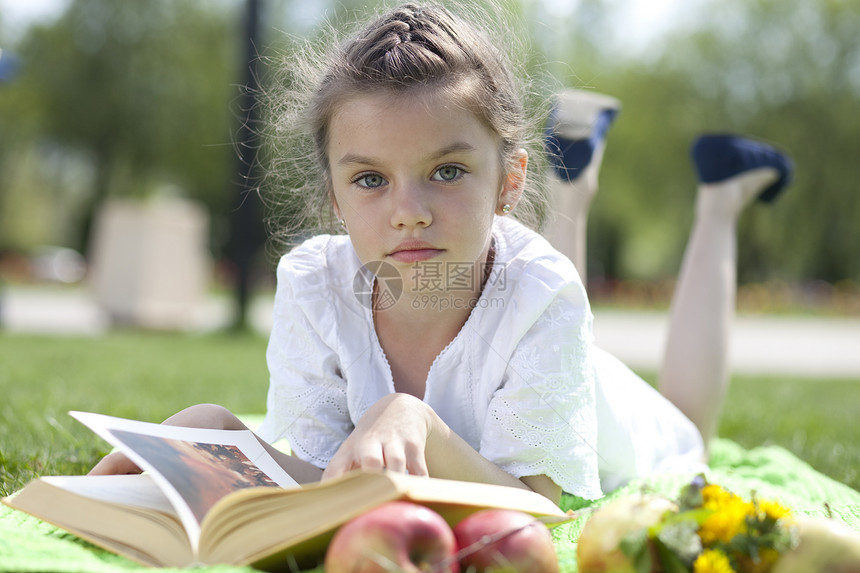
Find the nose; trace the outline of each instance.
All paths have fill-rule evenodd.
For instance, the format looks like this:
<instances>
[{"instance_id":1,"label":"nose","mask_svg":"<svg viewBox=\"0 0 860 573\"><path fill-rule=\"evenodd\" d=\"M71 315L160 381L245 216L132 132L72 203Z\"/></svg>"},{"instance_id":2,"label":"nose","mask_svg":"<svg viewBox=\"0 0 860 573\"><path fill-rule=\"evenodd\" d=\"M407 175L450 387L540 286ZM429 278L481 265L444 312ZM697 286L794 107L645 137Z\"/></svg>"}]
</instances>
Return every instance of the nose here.
<instances>
[{"instance_id":1,"label":"nose","mask_svg":"<svg viewBox=\"0 0 860 573\"><path fill-rule=\"evenodd\" d=\"M390 195L392 203L391 208L391 225L395 228L428 227L432 222L432 217L429 198L429 190L425 190L420 183L410 183L395 187Z\"/></svg>"}]
</instances>

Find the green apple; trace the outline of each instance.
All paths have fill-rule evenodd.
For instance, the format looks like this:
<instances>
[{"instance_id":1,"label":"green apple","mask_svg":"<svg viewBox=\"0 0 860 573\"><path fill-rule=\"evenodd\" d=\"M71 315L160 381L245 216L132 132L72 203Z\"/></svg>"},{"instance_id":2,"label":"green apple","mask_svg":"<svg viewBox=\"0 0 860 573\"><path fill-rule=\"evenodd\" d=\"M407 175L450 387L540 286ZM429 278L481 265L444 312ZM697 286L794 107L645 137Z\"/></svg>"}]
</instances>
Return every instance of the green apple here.
<instances>
[{"instance_id":1,"label":"green apple","mask_svg":"<svg viewBox=\"0 0 860 573\"><path fill-rule=\"evenodd\" d=\"M579 538L577 548L577 560L580 573L635 573L634 565L620 548L621 541L628 535L657 524L666 513L678 511L677 505L668 499L654 495L635 495L614 500L599 508L588 519Z\"/></svg>"},{"instance_id":2,"label":"green apple","mask_svg":"<svg viewBox=\"0 0 860 573\"><path fill-rule=\"evenodd\" d=\"M792 549L784 553L773 566L772 573L860 573L860 533L854 531L841 522L833 519L824 518L796 517L798 544Z\"/></svg>"}]
</instances>

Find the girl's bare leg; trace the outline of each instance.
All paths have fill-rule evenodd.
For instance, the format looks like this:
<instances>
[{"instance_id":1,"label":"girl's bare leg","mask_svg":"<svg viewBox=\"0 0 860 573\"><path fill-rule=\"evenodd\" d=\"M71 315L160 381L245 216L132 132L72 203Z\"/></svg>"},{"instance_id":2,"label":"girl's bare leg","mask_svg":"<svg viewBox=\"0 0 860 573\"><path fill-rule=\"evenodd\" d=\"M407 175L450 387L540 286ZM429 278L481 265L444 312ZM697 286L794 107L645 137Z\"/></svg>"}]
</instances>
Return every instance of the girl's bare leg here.
<instances>
[{"instance_id":1,"label":"girl's bare leg","mask_svg":"<svg viewBox=\"0 0 860 573\"><path fill-rule=\"evenodd\" d=\"M722 401L729 377L729 334L735 312L737 255L736 248L736 223L745 206L756 198L769 202L787 184L791 173L791 161L771 148L762 148L771 155L740 157L743 161L736 163L729 150L723 171L728 177L720 180L720 165L703 168L697 164L701 181L697 194L693 227L683 259L671 307L667 341L659 381L660 391L696 424L706 442L714 435ZM723 152L716 141L711 151L718 154ZM738 141L756 145L748 140ZM698 161L708 160L699 156Z\"/></svg>"},{"instance_id":2,"label":"girl's bare leg","mask_svg":"<svg viewBox=\"0 0 860 573\"><path fill-rule=\"evenodd\" d=\"M566 90L558 95L547 128L547 148L552 167L548 185L550 208L544 235L554 247L568 257L576 266L582 280L586 282L586 243L587 217L591 202L598 188L598 176L606 144L606 133L620 107L618 100L604 95L582 90Z\"/></svg>"}]
</instances>

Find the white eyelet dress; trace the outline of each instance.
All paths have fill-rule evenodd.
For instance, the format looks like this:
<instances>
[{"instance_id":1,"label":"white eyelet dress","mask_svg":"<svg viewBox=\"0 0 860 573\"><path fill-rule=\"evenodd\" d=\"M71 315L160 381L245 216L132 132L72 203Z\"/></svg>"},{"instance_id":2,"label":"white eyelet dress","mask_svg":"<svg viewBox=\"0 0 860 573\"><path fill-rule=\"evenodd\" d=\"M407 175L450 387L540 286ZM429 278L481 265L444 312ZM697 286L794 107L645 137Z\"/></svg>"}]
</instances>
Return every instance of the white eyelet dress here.
<instances>
[{"instance_id":1,"label":"white eyelet dress","mask_svg":"<svg viewBox=\"0 0 860 573\"><path fill-rule=\"evenodd\" d=\"M664 471L696 471L702 467L703 443L698 430L677 408L614 357L592 345L592 316L583 285L572 263L537 234L508 217L497 217L494 225L495 261L481 297L457 337L437 356L428 374L424 399L452 429L488 459L516 477L545 474L570 494L592 500L636 477ZM270 377L266 418L258 433L269 442L286 437L296 455L323 469L366 410L381 397L395 391L390 368L376 335L370 309L355 294L354 281L357 273L365 273L347 236L322 235L308 240L280 260L272 330L267 353Z\"/></svg>"}]
</instances>

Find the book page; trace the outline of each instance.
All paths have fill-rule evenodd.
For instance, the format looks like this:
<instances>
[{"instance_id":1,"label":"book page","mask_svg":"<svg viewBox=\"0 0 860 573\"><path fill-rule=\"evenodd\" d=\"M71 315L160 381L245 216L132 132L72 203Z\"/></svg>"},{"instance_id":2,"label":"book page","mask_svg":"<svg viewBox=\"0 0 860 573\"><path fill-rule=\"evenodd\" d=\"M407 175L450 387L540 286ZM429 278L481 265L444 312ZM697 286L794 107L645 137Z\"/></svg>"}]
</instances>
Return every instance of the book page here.
<instances>
[{"instance_id":1,"label":"book page","mask_svg":"<svg viewBox=\"0 0 860 573\"><path fill-rule=\"evenodd\" d=\"M194 564L197 560L186 531L165 495L148 474L109 476L47 476L33 480L12 496L2 500L4 504L30 514L110 551L126 556L150 566L184 566ZM286 491L279 488L266 488L273 491ZM0 565L5 564L0 555Z\"/></svg>"},{"instance_id":2,"label":"book page","mask_svg":"<svg viewBox=\"0 0 860 573\"><path fill-rule=\"evenodd\" d=\"M128 420L90 413L71 412L71 415L89 427L111 444L119 448L140 467L150 473L173 507L187 531L196 552L202 519L216 502L231 492L252 487L298 487L297 483L273 459L250 431L233 431L186 428Z\"/></svg>"},{"instance_id":3,"label":"book page","mask_svg":"<svg viewBox=\"0 0 860 573\"><path fill-rule=\"evenodd\" d=\"M157 511L171 515L177 515L175 510L165 495L149 474L138 475L80 476L43 476L42 480L54 486L79 495L106 502L134 506Z\"/></svg>"}]
</instances>

